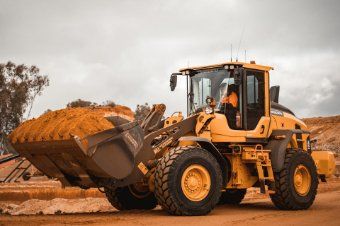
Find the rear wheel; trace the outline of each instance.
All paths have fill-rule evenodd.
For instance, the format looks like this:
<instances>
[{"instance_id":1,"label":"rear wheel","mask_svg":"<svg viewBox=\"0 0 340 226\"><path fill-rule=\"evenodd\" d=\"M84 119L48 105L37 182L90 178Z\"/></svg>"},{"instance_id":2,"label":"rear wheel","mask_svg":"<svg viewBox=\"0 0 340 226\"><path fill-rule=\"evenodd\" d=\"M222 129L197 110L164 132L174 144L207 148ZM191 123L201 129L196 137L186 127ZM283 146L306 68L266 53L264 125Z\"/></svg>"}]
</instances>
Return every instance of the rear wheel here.
<instances>
[{"instance_id":1,"label":"rear wheel","mask_svg":"<svg viewBox=\"0 0 340 226\"><path fill-rule=\"evenodd\" d=\"M318 184L318 180L316 168L315 164L311 156L307 153L300 150L288 149L285 158L284 167L280 172L275 174L275 194L271 195L271 199L277 208L285 210L296 210L307 209L313 204L317 191Z\"/></svg>"},{"instance_id":2,"label":"rear wheel","mask_svg":"<svg viewBox=\"0 0 340 226\"><path fill-rule=\"evenodd\" d=\"M163 157L158 163L155 174L155 194L159 204L161 205L164 210L173 215L204 215L209 213L214 208L218 201L221 194L222 180L222 176L220 166L214 157L207 151L198 147L179 147L172 150Z\"/></svg>"},{"instance_id":3,"label":"rear wheel","mask_svg":"<svg viewBox=\"0 0 340 226\"><path fill-rule=\"evenodd\" d=\"M112 205L114 207L119 210L143 209L152 209L156 207L157 203L157 201L153 193L149 191L149 190L137 185L130 185L125 187L124 187L113 190L109 189L105 189L105 193L109 201Z\"/></svg>"},{"instance_id":4,"label":"rear wheel","mask_svg":"<svg viewBox=\"0 0 340 226\"><path fill-rule=\"evenodd\" d=\"M229 189L223 192L222 193L220 199L219 204L230 204L235 205L240 204L243 199L244 199L247 189Z\"/></svg>"}]
</instances>

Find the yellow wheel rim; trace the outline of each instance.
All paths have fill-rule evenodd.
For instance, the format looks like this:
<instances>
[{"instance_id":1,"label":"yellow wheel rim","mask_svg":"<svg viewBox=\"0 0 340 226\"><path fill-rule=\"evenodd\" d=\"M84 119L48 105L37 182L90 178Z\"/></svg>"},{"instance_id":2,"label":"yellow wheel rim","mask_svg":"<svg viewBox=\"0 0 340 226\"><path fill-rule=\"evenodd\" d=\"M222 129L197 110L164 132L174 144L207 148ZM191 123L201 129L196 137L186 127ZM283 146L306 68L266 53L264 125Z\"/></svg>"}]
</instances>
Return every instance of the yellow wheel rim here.
<instances>
[{"instance_id":1,"label":"yellow wheel rim","mask_svg":"<svg viewBox=\"0 0 340 226\"><path fill-rule=\"evenodd\" d=\"M209 193L211 185L211 180L210 175L207 169L204 167L200 165L196 164L189 166L184 172L181 179L181 187L183 192L186 197L187 198L192 201L200 201L204 199Z\"/></svg>"},{"instance_id":2,"label":"yellow wheel rim","mask_svg":"<svg viewBox=\"0 0 340 226\"><path fill-rule=\"evenodd\" d=\"M305 166L300 164L300 165L297 166L294 173L294 186L297 193L302 196L306 196L308 193L310 189L311 185L311 176L309 171Z\"/></svg>"}]
</instances>

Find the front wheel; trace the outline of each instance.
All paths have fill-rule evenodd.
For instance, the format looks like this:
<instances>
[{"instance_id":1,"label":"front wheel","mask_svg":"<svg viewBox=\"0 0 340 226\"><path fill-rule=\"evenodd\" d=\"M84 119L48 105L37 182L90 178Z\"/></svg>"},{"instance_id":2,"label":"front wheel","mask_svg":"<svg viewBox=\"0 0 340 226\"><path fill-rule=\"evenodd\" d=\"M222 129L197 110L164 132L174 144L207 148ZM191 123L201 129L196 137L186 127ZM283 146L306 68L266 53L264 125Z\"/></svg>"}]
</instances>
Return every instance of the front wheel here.
<instances>
[{"instance_id":1,"label":"front wheel","mask_svg":"<svg viewBox=\"0 0 340 226\"><path fill-rule=\"evenodd\" d=\"M164 210L173 215L204 215L209 213L215 206L219 200L221 194L222 180L222 175L220 167L215 158L207 151L198 147L179 147L172 150L164 156L159 162L156 168L155 177L155 194L159 204L161 205Z\"/></svg>"},{"instance_id":2,"label":"front wheel","mask_svg":"<svg viewBox=\"0 0 340 226\"><path fill-rule=\"evenodd\" d=\"M275 193L270 196L272 201L277 208L285 210L296 210L307 209L313 204L317 192L318 182L317 172L315 164L311 156L307 153L300 150L288 149L287 150L285 158L284 167L281 172L274 174L275 180Z\"/></svg>"}]
</instances>

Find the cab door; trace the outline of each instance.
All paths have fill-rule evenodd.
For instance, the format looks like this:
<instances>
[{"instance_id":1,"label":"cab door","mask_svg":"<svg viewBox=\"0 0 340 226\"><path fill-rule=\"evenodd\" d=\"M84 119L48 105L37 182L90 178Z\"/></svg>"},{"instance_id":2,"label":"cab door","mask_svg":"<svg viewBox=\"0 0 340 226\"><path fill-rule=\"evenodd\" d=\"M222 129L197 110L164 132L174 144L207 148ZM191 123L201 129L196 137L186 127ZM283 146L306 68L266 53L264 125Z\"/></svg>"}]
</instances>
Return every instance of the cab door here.
<instances>
[{"instance_id":1,"label":"cab door","mask_svg":"<svg viewBox=\"0 0 340 226\"><path fill-rule=\"evenodd\" d=\"M211 136L213 142L236 142L259 143L265 142L269 132L270 122L270 109L269 86L269 72L245 68L238 68L234 74L235 84L238 84L238 90L239 100L238 111L241 119L237 129L233 129L230 127L225 114L216 114L210 125Z\"/></svg>"},{"instance_id":2,"label":"cab door","mask_svg":"<svg viewBox=\"0 0 340 226\"><path fill-rule=\"evenodd\" d=\"M256 141L252 139L267 138L270 123L269 106L269 73L265 71L261 71L246 69L243 78L243 98L242 96L243 104L243 121L242 119L243 128L246 132L246 136L247 142Z\"/></svg>"}]
</instances>

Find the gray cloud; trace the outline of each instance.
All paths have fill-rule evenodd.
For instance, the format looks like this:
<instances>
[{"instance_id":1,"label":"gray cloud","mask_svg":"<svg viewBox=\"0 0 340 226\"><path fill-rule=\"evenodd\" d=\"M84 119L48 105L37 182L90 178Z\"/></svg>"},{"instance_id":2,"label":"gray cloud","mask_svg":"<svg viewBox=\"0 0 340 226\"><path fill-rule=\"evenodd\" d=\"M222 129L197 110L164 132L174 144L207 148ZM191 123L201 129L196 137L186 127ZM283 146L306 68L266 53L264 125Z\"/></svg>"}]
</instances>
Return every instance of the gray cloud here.
<instances>
[{"instance_id":1,"label":"gray cloud","mask_svg":"<svg viewBox=\"0 0 340 226\"><path fill-rule=\"evenodd\" d=\"M185 110L185 86L184 81L174 93L170 93L168 82L170 73L188 65L212 64L229 60L230 56L229 45L233 42L235 54L243 29L244 31L239 56L243 60L243 50L247 49L248 59L254 59L259 63L274 66L272 84L282 85L281 100L301 117L317 115L340 114L338 96L340 83L338 74L340 58L340 17L338 13L340 6L338 1L188 1L20 1L10 1L0 0L0 62L11 60L18 63L35 64L51 77L51 85L36 102L33 111L35 117L48 108L55 109L64 107L67 102L77 98L83 98L98 102L111 99L134 108L136 104L146 102L153 103L164 102L168 107L168 113L178 110Z\"/></svg>"}]
</instances>

